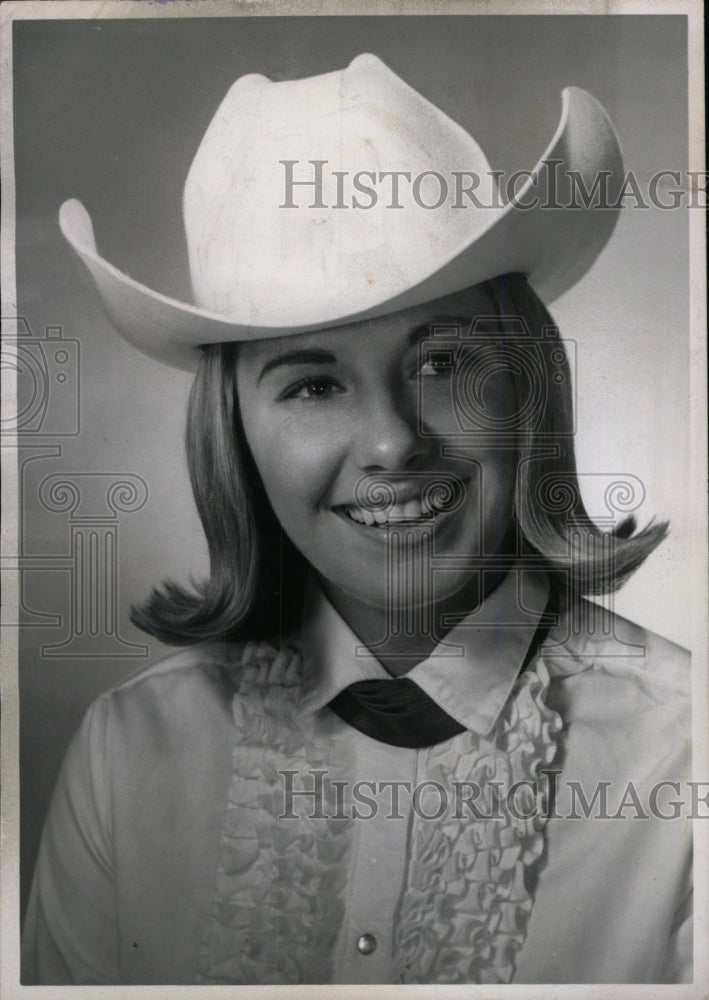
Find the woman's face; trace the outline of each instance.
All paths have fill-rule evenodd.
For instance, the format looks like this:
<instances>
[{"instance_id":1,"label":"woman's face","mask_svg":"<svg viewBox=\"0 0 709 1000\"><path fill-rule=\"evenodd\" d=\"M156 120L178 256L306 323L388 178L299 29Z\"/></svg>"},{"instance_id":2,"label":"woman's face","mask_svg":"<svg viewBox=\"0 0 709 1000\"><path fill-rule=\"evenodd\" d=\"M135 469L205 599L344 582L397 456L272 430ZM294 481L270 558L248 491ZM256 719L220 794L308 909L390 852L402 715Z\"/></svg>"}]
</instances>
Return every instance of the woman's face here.
<instances>
[{"instance_id":1,"label":"woman's face","mask_svg":"<svg viewBox=\"0 0 709 1000\"><path fill-rule=\"evenodd\" d=\"M320 575L327 589L382 607L417 558L434 577L436 601L459 592L486 561L493 561L512 519L517 452L513 423L516 405L513 381L497 338L469 330L475 317L494 315L494 305L480 286L393 314L335 329L240 345L237 376L239 403L246 438L274 511L291 540ZM425 601L432 588L423 584L418 589Z\"/></svg>"}]
</instances>

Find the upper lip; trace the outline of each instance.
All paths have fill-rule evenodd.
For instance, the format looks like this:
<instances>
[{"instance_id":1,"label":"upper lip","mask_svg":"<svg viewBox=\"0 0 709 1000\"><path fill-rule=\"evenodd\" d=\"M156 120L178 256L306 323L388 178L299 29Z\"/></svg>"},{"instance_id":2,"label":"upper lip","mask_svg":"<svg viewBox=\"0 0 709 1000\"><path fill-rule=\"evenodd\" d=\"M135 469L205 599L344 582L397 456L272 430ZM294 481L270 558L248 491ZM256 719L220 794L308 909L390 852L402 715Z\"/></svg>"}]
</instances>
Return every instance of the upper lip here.
<instances>
[{"instance_id":1,"label":"upper lip","mask_svg":"<svg viewBox=\"0 0 709 1000\"><path fill-rule=\"evenodd\" d=\"M422 500L429 491L434 490L438 487L445 488L450 488L450 476L439 480L435 476L424 482L420 481L405 488L397 489L383 477L381 481L381 500L377 503L364 504L355 498L334 504L333 509L352 507L356 507L373 512L404 504L413 500ZM456 477L456 484L467 485L467 480L461 480Z\"/></svg>"}]
</instances>

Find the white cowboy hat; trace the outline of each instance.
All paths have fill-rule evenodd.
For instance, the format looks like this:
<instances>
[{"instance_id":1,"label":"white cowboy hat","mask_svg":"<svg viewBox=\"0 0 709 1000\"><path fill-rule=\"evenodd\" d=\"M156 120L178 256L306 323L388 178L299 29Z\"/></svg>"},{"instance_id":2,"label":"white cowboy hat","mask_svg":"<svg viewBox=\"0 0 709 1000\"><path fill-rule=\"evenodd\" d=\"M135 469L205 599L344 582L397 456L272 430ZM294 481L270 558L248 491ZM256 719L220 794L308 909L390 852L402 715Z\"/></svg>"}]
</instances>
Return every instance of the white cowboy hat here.
<instances>
[{"instance_id":1,"label":"white cowboy hat","mask_svg":"<svg viewBox=\"0 0 709 1000\"><path fill-rule=\"evenodd\" d=\"M347 69L301 80L274 83L259 74L239 78L223 100L201 143L186 180L183 208L194 304L163 296L122 273L98 254L88 211L76 199L63 203L58 217L63 234L92 275L107 314L120 333L149 356L179 367L194 368L202 344L273 337L332 327L385 314L437 298L504 273L522 272L547 303L572 286L589 268L611 235L619 211L573 199L583 185L589 193L601 178L612 194L620 189L624 163L615 132L602 106L587 92L570 86L563 91L561 119L550 145L511 203L503 205L485 155L471 136L371 54L357 56Z\"/></svg>"}]
</instances>

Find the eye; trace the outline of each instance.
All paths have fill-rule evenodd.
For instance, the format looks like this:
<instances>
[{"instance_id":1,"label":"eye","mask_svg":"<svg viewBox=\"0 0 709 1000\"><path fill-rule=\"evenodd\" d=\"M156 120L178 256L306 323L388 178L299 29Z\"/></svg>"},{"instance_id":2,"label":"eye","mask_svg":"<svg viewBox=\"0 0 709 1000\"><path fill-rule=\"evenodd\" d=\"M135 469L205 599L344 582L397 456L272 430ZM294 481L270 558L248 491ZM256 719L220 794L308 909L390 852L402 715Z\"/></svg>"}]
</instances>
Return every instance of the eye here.
<instances>
[{"instance_id":1,"label":"eye","mask_svg":"<svg viewBox=\"0 0 709 1000\"><path fill-rule=\"evenodd\" d=\"M302 379L290 386L279 395L281 400L297 399L302 400L320 400L330 398L335 394L343 391L342 387L333 379L327 376L315 376Z\"/></svg>"},{"instance_id":2,"label":"eye","mask_svg":"<svg viewBox=\"0 0 709 1000\"><path fill-rule=\"evenodd\" d=\"M417 377L422 378L444 378L451 377L455 372L457 367L455 353L453 350L446 349L442 350L433 350L427 351L416 373Z\"/></svg>"}]
</instances>

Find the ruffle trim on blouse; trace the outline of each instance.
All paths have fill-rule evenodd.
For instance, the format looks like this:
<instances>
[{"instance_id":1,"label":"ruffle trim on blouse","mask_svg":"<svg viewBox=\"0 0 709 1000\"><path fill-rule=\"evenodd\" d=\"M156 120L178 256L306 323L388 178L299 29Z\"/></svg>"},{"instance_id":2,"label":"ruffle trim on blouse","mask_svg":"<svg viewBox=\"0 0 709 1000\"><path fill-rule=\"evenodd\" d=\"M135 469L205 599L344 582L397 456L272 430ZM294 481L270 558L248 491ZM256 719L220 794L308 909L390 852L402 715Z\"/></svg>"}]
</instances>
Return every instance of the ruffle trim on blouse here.
<instances>
[{"instance_id":1,"label":"ruffle trim on blouse","mask_svg":"<svg viewBox=\"0 0 709 1000\"><path fill-rule=\"evenodd\" d=\"M333 752L332 729L297 718L302 660L296 650L251 642L234 670L233 714L236 727L232 777L222 830L216 888L200 951L198 982L205 984L313 984L334 982L333 957L345 914L344 898L352 838L352 818L335 819L324 781L324 816L313 817L312 798L295 796L289 804L296 817L285 819L284 772L292 770L299 780L307 771L328 770ZM429 750L427 777L430 785L461 789L461 806L436 819L426 819L440 801L434 791L431 809L422 798L413 815L406 879L394 922L392 982L494 984L511 982L517 954L523 945L533 901L529 877L542 856L549 783L542 769L553 761L562 718L544 704L550 678L542 657L521 675L492 732L486 738L467 731Z\"/></svg>"},{"instance_id":2,"label":"ruffle trim on blouse","mask_svg":"<svg viewBox=\"0 0 709 1000\"><path fill-rule=\"evenodd\" d=\"M460 781L461 800L476 798L477 812L466 821L465 805L435 821L415 817L407 882L395 924L395 983L509 984L514 973L516 956L523 944L533 903L527 876L541 857L549 783L541 769L552 762L562 724L560 716L544 704L550 678L542 658L522 674L492 733L486 738L467 732L430 750L429 777L447 789Z\"/></svg>"},{"instance_id":3,"label":"ruffle trim on blouse","mask_svg":"<svg viewBox=\"0 0 709 1000\"><path fill-rule=\"evenodd\" d=\"M346 835L352 820L313 817L312 799L301 795L286 801L284 772L326 769L328 739L314 739L310 726L306 736L295 713L300 682L300 655L291 648L278 652L267 643L249 643L234 673L233 711L236 728L232 779L222 831L215 893L200 952L198 981L204 984L231 984L323 983L332 981L331 956L344 914L343 894L350 838ZM284 814L296 813L295 818L283 818Z\"/></svg>"}]
</instances>

